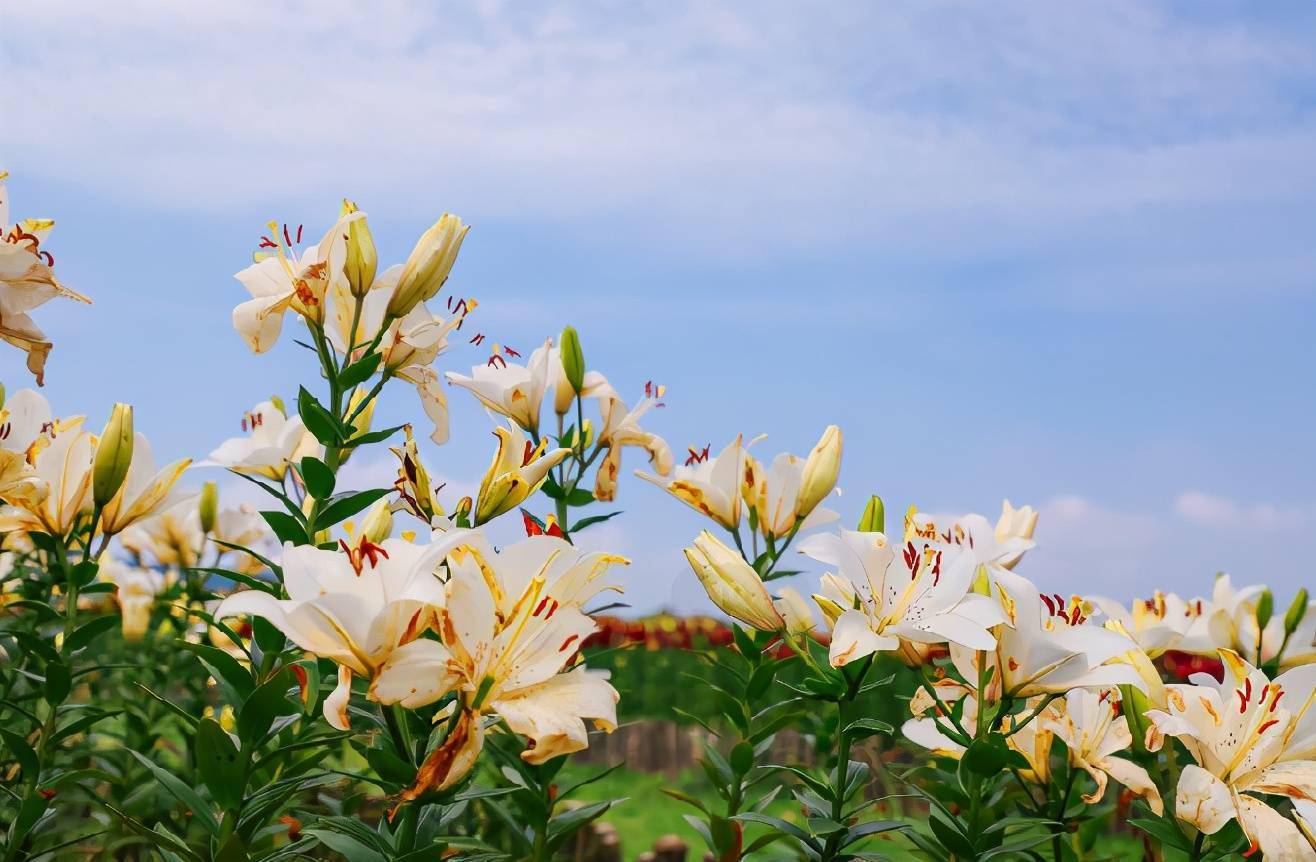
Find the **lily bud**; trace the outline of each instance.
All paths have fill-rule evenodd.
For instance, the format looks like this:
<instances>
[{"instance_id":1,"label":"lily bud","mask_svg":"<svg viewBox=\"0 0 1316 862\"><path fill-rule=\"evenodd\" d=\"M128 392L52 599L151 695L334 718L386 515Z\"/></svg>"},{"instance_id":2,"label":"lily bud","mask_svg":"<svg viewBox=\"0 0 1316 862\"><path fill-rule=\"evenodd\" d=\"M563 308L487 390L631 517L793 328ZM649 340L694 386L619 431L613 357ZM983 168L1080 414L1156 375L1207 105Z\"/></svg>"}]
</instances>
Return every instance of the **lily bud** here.
<instances>
[{"instance_id":1,"label":"lily bud","mask_svg":"<svg viewBox=\"0 0 1316 862\"><path fill-rule=\"evenodd\" d=\"M399 320L420 303L436 295L448 277L469 227L463 224L459 217L446 213L434 225L421 236L405 264L386 310L386 318Z\"/></svg>"},{"instance_id":2,"label":"lily bud","mask_svg":"<svg viewBox=\"0 0 1316 862\"><path fill-rule=\"evenodd\" d=\"M796 505L796 518L803 518L813 511L834 488L839 474L840 462L842 451L842 435L839 427L832 425L826 428L818 443L807 457L801 479L801 485Z\"/></svg>"},{"instance_id":3,"label":"lily bud","mask_svg":"<svg viewBox=\"0 0 1316 862\"><path fill-rule=\"evenodd\" d=\"M1270 590L1266 589L1261 594L1258 600L1256 611L1256 621L1259 629L1264 630L1273 616L1274 597Z\"/></svg>"},{"instance_id":4,"label":"lily bud","mask_svg":"<svg viewBox=\"0 0 1316 862\"><path fill-rule=\"evenodd\" d=\"M134 443L133 422L133 408L125 403L116 403L102 434L95 453L93 471L93 500L96 506L102 507L110 501L122 486L131 463Z\"/></svg>"},{"instance_id":5,"label":"lily bud","mask_svg":"<svg viewBox=\"0 0 1316 862\"><path fill-rule=\"evenodd\" d=\"M377 269L377 252L365 216L353 220L349 223L346 243L346 257L344 270L352 295L359 298L365 296L370 290L374 282ZM343 200L343 215L359 211L354 202Z\"/></svg>"},{"instance_id":6,"label":"lily bud","mask_svg":"<svg viewBox=\"0 0 1316 862\"><path fill-rule=\"evenodd\" d=\"M1307 613L1308 608L1309 594L1307 588L1301 588L1296 595L1285 616L1285 632L1286 636L1294 633Z\"/></svg>"},{"instance_id":7,"label":"lily bud","mask_svg":"<svg viewBox=\"0 0 1316 862\"><path fill-rule=\"evenodd\" d=\"M582 349L577 331L572 326L568 326L562 331L560 349L561 360L566 379L576 394L581 394L584 384L585 366Z\"/></svg>"},{"instance_id":8,"label":"lily bud","mask_svg":"<svg viewBox=\"0 0 1316 862\"><path fill-rule=\"evenodd\" d=\"M882 499L874 494L867 503L858 527L858 532L871 533L885 533L884 505Z\"/></svg>"},{"instance_id":9,"label":"lily bud","mask_svg":"<svg viewBox=\"0 0 1316 862\"><path fill-rule=\"evenodd\" d=\"M364 539L376 544L381 543L391 535L393 523L392 513L386 500L380 499L368 511L362 523L362 535Z\"/></svg>"},{"instance_id":10,"label":"lily bud","mask_svg":"<svg viewBox=\"0 0 1316 862\"><path fill-rule=\"evenodd\" d=\"M728 547L705 529L684 552L688 562L714 604L730 616L756 629L763 631L781 631L785 626L785 621L775 606L758 573L737 553Z\"/></svg>"},{"instance_id":11,"label":"lily bud","mask_svg":"<svg viewBox=\"0 0 1316 862\"><path fill-rule=\"evenodd\" d=\"M206 481L203 486L200 497L198 510L200 522L203 533L210 534L213 530L216 524L218 509L218 491L217 484L213 481Z\"/></svg>"},{"instance_id":12,"label":"lily bud","mask_svg":"<svg viewBox=\"0 0 1316 862\"><path fill-rule=\"evenodd\" d=\"M348 410L348 415L356 414L351 423L355 437L368 433L370 429L374 411L377 400L373 399L357 414L357 409L368 394L367 388L359 387L354 390L349 399Z\"/></svg>"}]
</instances>

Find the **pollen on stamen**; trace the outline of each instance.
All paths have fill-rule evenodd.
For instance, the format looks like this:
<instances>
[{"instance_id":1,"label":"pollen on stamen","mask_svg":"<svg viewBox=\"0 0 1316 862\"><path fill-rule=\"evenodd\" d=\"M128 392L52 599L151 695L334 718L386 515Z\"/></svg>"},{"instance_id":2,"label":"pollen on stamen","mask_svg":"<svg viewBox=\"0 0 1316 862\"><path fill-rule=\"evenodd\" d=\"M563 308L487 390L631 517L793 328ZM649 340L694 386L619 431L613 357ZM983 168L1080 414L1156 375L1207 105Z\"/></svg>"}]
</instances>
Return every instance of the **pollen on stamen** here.
<instances>
[{"instance_id":1,"label":"pollen on stamen","mask_svg":"<svg viewBox=\"0 0 1316 862\"><path fill-rule=\"evenodd\" d=\"M561 652L565 652L573 643L579 639L579 635L573 634L564 640L558 651Z\"/></svg>"}]
</instances>

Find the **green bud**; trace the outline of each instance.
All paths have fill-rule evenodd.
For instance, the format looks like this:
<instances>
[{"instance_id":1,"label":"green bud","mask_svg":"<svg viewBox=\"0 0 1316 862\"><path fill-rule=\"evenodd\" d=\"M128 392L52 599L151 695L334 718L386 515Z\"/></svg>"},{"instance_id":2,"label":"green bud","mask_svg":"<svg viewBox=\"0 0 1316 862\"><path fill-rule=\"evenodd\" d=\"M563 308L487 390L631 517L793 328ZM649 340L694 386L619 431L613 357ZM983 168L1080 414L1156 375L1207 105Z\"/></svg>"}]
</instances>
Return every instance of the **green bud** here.
<instances>
[{"instance_id":1,"label":"green bud","mask_svg":"<svg viewBox=\"0 0 1316 862\"><path fill-rule=\"evenodd\" d=\"M218 509L218 491L217 484L213 481L208 481L203 484L199 502L199 519L204 534L211 534L216 524Z\"/></svg>"},{"instance_id":2,"label":"green bud","mask_svg":"<svg viewBox=\"0 0 1316 862\"><path fill-rule=\"evenodd\" d=\"M1274 602L1273 595L1268 588L1261 593L1256 610L1256 620L1259 629L1264 630L1273 616Z\"/></svg>"},{"instance_id":3,"label":"green bud","mask_svg":"<svg viewBox=\"0 0 1316 862\"><path fill-rule=\"evenodd\" d=\"M1294 633L1304 618L1308 608L1309 595L1307 588L1301 588L1296 595L1285 616L1285 634L1290 635Z\"/></svg>"},{"instance_id":4,"label":"green bud","mask_svg":"<svg viewBox=\"0 0 1316 862\"><path fill-rule=\"evenodd\" d=\"M133 433L133 410L131 405L116 403L100 437L93 461L93 502L98 507L102 507L114 497L124 482L132 459L134 438Z\"/></svg>"},{"instance_id":5,"label":"green bud","mask_svg":"<svg viewBox=\"0 0 1316 862\"><path fill-rule=\"evenodd\" d=\"M885 532L884 504L880 496L872 495L866 506L858 526L858 531L868 533L881 533Z\"/></svg>"},{"instance_id":6,"label":"green bud","mask_svg":"<svg viewBox=\"0 0 1316 862\"><path fill-rule=\"evenodd\" d=\"M370 291L375 279L378 261L376 249L366 219L362 216L349 223L346 244L346 255L344 270L353 297L363 297ZM343 200L343 215L358 212L358 208L352 201Z\"/></svg>"},{"instance_id":7,"label":"green bud","mask_svg":"<svg viewBox=\"0 0 1316 862\"><path fill-rule=\"evenodd\" d=\"M585 366L582 349L577 331L572 326L568 326L562 331L560 349L562 366L567 380L577 395L583 390L583 380L585 372Z\"/></svg>"}]
</instances>

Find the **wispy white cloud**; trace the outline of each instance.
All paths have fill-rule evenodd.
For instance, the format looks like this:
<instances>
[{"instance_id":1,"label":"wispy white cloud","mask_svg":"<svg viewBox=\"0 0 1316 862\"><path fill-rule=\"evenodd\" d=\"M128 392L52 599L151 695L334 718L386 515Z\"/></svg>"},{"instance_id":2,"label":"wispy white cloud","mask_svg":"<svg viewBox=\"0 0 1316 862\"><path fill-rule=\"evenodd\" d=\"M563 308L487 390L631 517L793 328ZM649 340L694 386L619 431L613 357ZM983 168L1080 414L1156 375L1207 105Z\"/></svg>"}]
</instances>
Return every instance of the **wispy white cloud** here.
<instances>
[{"instance_id":1,"label":"wispy white cloud","mask_svg":"<svg viewBox=\"0 0 1316 862\"><path fill-rule=\"evenodd\" d=\"M1253 22L1192 22L1147 2L1045 7L1022 3L950 8L911 4L830 4L825 10L786 3L650 3L619 9L587 2L526 6L410 3L184 4L55 0L6 10L6 125L13 130L4 157L113 196L143 197L163 206L224 209L252 200L318 199L332 188L398 210L458 209L476 219L553 222L553 229L579 230L606 215L665 242L758 256L858 241L904 247L956 242L961 254L983 246L1038 242L1057 229L1092 219L1120 219L1137 209L1296 198L1316 189L1316 127L1285 93L1316 78L1305 35Z\"/></svg>"},{"instance_id":2,"label":"wispy white cloud","mask_svg":"<svg viewBox=\"0 0 1316 862\"><path fill-rule=\"evenodd\" d=\"M1245 503L1199 491L1185 491L1174 500L1174 513L1189 522L1206 527L1257 530L1265 532L1274 532L1305 529L1316 523L1316 506L1284 506L1261 502Z\"/></svg>"}]
</instances>

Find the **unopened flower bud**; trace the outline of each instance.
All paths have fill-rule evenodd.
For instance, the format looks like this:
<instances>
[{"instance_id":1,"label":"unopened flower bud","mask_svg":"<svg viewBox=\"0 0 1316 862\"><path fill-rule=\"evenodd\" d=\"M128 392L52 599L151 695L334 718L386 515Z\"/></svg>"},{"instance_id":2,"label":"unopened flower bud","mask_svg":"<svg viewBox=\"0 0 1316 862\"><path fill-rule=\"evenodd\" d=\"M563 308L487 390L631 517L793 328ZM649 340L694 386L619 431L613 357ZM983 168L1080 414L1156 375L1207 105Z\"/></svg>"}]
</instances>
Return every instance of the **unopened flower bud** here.
<instances>
[{"instance_id":1,"label":"unopened flower bud","mask_svg":"<svg viewBox=\"0 0 1316 862\"><path fill-rule=\"evenodd\" d=\"M582 349L577 331L571 326L566 326L561 335L560 354L563 369L566 379L576 394L581 394L584 384L585 366Z\"/></svg>"},{"instance_id":2,"label":"unopened flower bud","mask_svg":"<svg viewBox=\"0 0 1316 862\"><path fill-rule=\"evenodd\" d=\"M346 244L346 257L344 270L352 295L359 298L365 296L370 290L374 282L377 270L377 253L370 230L364 216L349 222ZM359 211L352 201L343 200L343 215Z\"/></svg>"},{"instance_id":3,"label":"unopened flower bud","mask_svg":"<svg viewBox=\"0 0 1316 862\"><path fill-rule=\"evenodd\" d=\"M448 277L469 227L456 216L446 213L419 239L404 266L386 310L386 318L399 320L420 303L436 295Z\"/></svg>"},{"instance_id":4,"label":"unopened flower bud","mask_svg":"<svg viewBox=\"0 0 1316 862\"><path fill-rule=\"evenodd\" d=\"M1285 616L1285 634L1290 635L1294 633L1306 615L1308 608L1309 594L1307 588L1300 588Z\"/></svg>"},{"instance_id":5,"label":"unopened flower bud","mask_svg":"<svg viewBox=\"0 0 1316 862\"><path fill-rule=\"evenodd\" d=\"M868 502L858 526L858 531L866 533L885 533L884 503L879 496L873 495Z\"/></svg>"},{"instance_id":6,"label":"unopened flower bud","mask_svg":"<svg viewBox=\"0 0 1316 862\"><path fill-rule=\"evenodd\" d=\"M198 508L200 523L203 533L210 534L213 530L216 524L218 509L218 491L217 484L213 481L206 481L202 488Z\"/></svg>"},{"instance_id":7,"label":"unopened flower bud","mask_svg":"<svg viewBox=\"0 0 1316 862\"><path fill-rule=\"evenodd\" d=\"M842 451L842 435L839 427L832 425L826 428L818 443L807 457L802 475L800 491L796 503L796 518L803 518L810 514L834 488L839 474L840 462Z\"/></svg>"},{"instance_id":8,"label":"unopened flower bud","mask_svg":"<svg viewBox=\"0 0 1316 862\"><path fill-rule=\"evenodd\" d=\"M376 544L381 543L391 535L393 522L392 514L387 501L381 498L368 511L362 523L362 536L369 541Z\"/></svg>"},{"instance_id":9,"label":"unopened flower bud","mask_svg":"<svg viewBox=\"0 0 1316 862\"><path fill-rule=\"evenodd\" d=\"M685 549L686 558L712 601L719 609L743 623L761 631L781 631L787 624L770 597L757 571L736 552L705 530L695 539L693 546Z\"/></svg>"},{"instance_id":10,"label":"unopened flower bud","mask_svg":"<svg viewBox=\"0 0 1316 862\"><path fill-rule=\"evenodd\" d=\"M351 424L354 432L353 436L359 436L369 432L377 399L373 399L357 414L358 408L369 393L364 387L357 387L350 397L348 407L348 415L353 417Z\"/></svg>"},{"instance_id":11,"label":"unopened flower bud","mask_svg":"<svg viewBox=\"0 0 1316 862\"><path fill-rule=\"evenodd\" d=\"M1273 595L1269 589L1265 589L1261 594L1258 600L1256 611L1256 621L1259 629L1264 630L1272 618L1274 602Z\"/></svg>"},{"instance_id":12,"label":"unopened flower bud","mask_svg":"<svg viewBox=\"0 0 1316 862\"><path fill-rule=\"evenodd\" d=\"M116 403L99 441L95 454L93 470L93 500L96 506L102 507L112 499L123 484L131 463L134 443L133 422L133 408L125 403Z\"/></svg>"}]
</instances>

